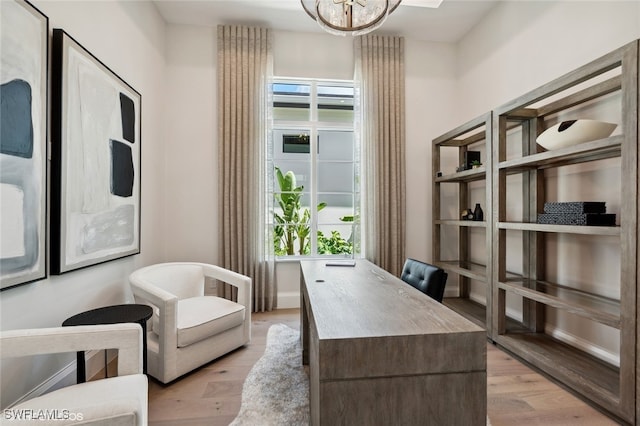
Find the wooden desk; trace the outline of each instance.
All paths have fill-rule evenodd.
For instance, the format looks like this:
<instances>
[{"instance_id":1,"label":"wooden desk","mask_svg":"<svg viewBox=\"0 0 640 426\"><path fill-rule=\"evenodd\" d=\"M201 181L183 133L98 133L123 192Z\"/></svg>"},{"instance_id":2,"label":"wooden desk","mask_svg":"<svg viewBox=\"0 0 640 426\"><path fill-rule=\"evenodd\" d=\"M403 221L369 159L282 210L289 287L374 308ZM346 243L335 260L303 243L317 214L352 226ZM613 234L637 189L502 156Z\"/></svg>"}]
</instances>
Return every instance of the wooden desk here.
<instances>
[{"instance_id":1,"label":"wooden desk","mask_svg":"<svg viewBox=\"0 0 640 426\"><path fill-rule=\"evenodd\" d=\"M359 259L355 267L341 266L326 266L326 260L301 261L301 332L303 348L303 364L310 364L310 412L312 425L393 425L485 425L487 397L486 378L486 332L446 307L369 262Z\"/></svg>"}]
</instances>

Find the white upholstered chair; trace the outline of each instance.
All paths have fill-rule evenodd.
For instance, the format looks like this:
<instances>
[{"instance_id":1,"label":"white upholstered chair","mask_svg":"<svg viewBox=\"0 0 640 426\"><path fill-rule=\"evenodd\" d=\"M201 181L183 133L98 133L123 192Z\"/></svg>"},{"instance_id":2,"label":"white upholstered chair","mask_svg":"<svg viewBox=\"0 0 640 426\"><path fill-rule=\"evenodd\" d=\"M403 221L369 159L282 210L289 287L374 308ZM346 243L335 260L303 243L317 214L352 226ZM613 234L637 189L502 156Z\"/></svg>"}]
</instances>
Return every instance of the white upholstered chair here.
<instances>
[{"instance_id":1,"label":"white upholstered chair","mask_svg":"<svg viewBox=\"0 0 640 426\"><path fill-rule=\"evenodd\" d=\"M147 333L147 373L163 383L168 383L200 366L250 342L251 336L251 278L214 265L189 262L174 262L151 265L138 270L131 274L129 279L136 303L143 303L153 307L152 325ZM237 303L220 297L204 295L206 277L237 287Z\"/></svg>"},{"instance_id":2,"label":"white upholstered chair","mask_svg":"<svg viewBox=\"0 0 640 426\"><path fill-rule=\"evenodd\" d=\"M146 426L148 421L148 385L147 376L143 374L142 341L142 329L138 324L124 323L122 324L96 325L15 330L4 331L0 333L0 358L5 359L47 354L109 349L118 349L118 376L68 386L19 403L2 411L0 415L0 424L44 425L48 424L63 425L79 424L84 425L117 425ZM17 417L33 413L44 413L46 409L50 413L57 413L58 419L47 421L37 419L16 421ZM68 414L65 421L63 410Z\"/></svg>"}]
</instances>

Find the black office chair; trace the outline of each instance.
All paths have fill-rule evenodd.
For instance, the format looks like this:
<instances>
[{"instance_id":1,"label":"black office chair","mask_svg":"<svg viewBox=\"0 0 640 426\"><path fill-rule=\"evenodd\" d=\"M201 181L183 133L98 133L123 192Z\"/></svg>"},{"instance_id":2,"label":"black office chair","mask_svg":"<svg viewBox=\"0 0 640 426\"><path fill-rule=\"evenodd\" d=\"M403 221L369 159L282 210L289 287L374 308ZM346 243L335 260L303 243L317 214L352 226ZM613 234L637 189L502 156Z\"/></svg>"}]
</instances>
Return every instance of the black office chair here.
<instances>
[{"instance_id":1,"label":"black office chair","mask_svg":"<svg viewBox=\"0 0 640 426\"><path fill-rule=\"evenodd\" d=\"M401 279L429 296L441 303L443 298L446 282L448 275L443 269L437 267L414 259L408 258L405 262L401 275Z\"/></svg>"}]
</instances>

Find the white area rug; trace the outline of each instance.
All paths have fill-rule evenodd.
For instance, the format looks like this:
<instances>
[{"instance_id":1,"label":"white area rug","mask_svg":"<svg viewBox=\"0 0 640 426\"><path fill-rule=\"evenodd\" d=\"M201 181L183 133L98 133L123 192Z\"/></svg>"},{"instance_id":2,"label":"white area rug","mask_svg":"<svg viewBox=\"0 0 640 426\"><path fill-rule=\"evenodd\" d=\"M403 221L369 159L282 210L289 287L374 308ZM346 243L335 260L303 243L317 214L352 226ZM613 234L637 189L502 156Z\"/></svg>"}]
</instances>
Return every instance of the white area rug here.
<instances>
[{"instance_id":1,"label":"white area rug","mask_svg":"<svg viewBox=\"0 0 640 426\"><path fill-rule=\"evenodd\" d=\"M308 377L304 370L301 359L301 348L299 332L283 324L274 324L268 330L265 353L252 368L243 385L241 407L238 415L231 425L236 426L309 425L309 386Z\"/></svg>"},{"instance_id":2,"label":"white area rug","mask_svg":"<svg viewBox=\"0 0 640 426\"><path fill-rule=\"evenodd\" d=\"M309 380L301 361L301 348L299 332L283 324L274 324L268 330L265 353L251 369L243 385L241 407L238 415L230 426L293 426L309 424ZM492 425L487 417L487 426Z\"/></svg>"}]
</instances>

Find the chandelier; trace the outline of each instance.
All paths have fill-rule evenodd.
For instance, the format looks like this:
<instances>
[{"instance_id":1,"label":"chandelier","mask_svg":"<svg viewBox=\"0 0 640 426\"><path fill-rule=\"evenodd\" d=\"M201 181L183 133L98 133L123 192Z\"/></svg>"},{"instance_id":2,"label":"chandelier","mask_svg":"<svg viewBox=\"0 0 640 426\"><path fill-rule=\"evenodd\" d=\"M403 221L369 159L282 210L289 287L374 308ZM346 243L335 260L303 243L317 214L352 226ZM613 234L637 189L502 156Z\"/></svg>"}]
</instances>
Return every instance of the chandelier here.
<instances>
[{"instance_id":1,"label":"chandelier","mask_svg":"<svg viewBox=\"0 0 640 426\"><path fill-rule=\"evenodd\" d=\"M372 31L381 26L389 14L395 10L402 0L301 0L302 5L306 12L324 29L330 33L338 35L343 35L350 34L354 36L361 35Z\"/></svg>"}]
</instances>

